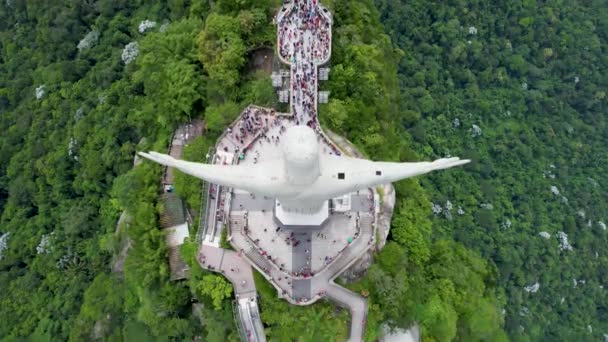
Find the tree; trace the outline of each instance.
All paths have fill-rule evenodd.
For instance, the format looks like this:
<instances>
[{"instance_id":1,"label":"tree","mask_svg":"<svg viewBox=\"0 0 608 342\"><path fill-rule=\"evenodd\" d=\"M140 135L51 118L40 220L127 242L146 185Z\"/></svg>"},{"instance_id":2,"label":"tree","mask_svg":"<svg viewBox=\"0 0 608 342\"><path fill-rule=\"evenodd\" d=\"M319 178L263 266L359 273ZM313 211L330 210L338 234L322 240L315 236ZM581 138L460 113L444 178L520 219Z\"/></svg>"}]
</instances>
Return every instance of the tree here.
<instances>
[{"instance_id":1,"label":"tree","mask_svg":"<svg viewBox=\"0 0 608 342\"><path fill-rule=\"evenodd\" d=\"M207 129L217 134L222 132L228 125L234 121L240 112L241 108L237 104L233 102L226 102L220 105L214 105L210 106L206 109L205 116L205 121L207 125Z\"/></svg>"},{"instance_id":2,"label":"tree","mask_svg":"<svg viewBox=\"0 0 608 342\"><path fill-rule=\"evenodd\" d=\"M271 107L277 103L275 90L272 86L271 80L268 74L263 71L258 71L252 75L242 87L244 94L242 95L243 99L241 102L245 105L253 104L267 107Z\"/></svg>"},{"instance_id":3,"label":"tree","mask_svg":"<svg viewBox=\"0 0 608 342\"><path fill-rule=\"evenodd\" d=\"M211 297L215 310L222 310L222 302L225 298L229 298L232 294L233 289L231 284L222 276L210 274L203 277L197 289L202 294Z\"/></svg>"},{"instance_id":4,"label":"tree","mask_svg":"<svg viewBox=\"0 0 608 342\"><path fill-rule=\"evenodd\" d=\"M240 25L238 19L230 16L211 13L207 18L204 29L200 34L198 38L200 57L202 63L205 70L209 75L210 79L217 84L230 90L236 86L239 80L239 72L245 61L245 46L241 37Z\"/></svg>"},{"instance_id":5,"label":"tree","mask_svg":"<svg viewBox=\"0 0 608 342\"><path fill-rule=\"evenodd\" d=\"M106 273L102 273L97 276L86 290L84 294L84 300L78 316L78 325L75 329L71 331L70 339L76 340L88 337L96 321L99 325L107 327L106 334L111 330L109 324L121 322L122 308L122 285L115 280L112 275Z\"/></svg>"},{"instance_id":6,"label":"tree","mask_svg":"<svg viewBox=\"0 0 608 342\"><path fill-rule=\"evenodd\" d=\"M140 43L140 56L136 61L139 68L133 75L135 83L143 83L144 91L147 96L156 98L155 105L150 111L154 112L161 126L171 126L175 123L197 115L195 105L202 100L203 82L200 65L197 56L197 46L195 41L196 33L202 22L197 19L187 19L173 23L163 32L148 33Z\"/></svg>"},{"instance_id":7,"label":"tree","mask_svg":"<svg viewBox=\"0 0 608 342\"><path fill-rule=\"evenodd\" d=\"M183 199L186 201L190 208L200 208L201 203L201 189L202 183L199 179L194 179L190 176L183 173L175 169L174 180L174 185L176 193ZM190 161L205 162L206 160L206 155L214 143L213 139L216 136L199 136L182 150L182 159Z\"/></svg>"},{"instance_id":8,"label":"tree","mask_svg":"<svg viewBox=\"0 0 608 342\"><path fill-rule=\"evenodd\" d=\"M440 341L451 341L456 337L458 316L453 307L448 303L443 302L438 295L434 295L426 302L424 304L420 318L422 332L423 336L431 336Z\"/></svg>"},{"instance_id":9,"label":"tree","mask_svg":"<svg viewBox=\"0 0 608 342\"><path fill-rule=\"evenodd\" d=\"M322 111L322 117L323 121L327 123L330 129L334 130L337 132L342 132L344 128L343 126L345 122L348 118L348 112L347 114L348 107L343 100L336 99L332 98L327 105L325 110Z\"/></svg>"}]
</instances>

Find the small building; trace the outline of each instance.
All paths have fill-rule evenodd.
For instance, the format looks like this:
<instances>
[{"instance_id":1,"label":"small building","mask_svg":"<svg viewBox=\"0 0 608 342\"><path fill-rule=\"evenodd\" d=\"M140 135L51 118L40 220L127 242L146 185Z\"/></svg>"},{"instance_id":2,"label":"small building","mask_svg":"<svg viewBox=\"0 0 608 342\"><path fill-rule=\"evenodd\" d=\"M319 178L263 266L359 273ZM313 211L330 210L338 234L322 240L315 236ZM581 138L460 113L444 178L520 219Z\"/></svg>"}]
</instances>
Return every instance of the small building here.
<instances>
[{"instance_id":1,"label":"small building","mask_svg":"<svg viewBox=\"0 0 608 342\"><path fill-rule=\"evenodd\" d=\"M330 68L319 68L319 80L322 81L327 81L329 76Z\"/></svg>"},{"instance_id":2,"label":"small building","mask_svg":"<svg viewBox=\"0 0 608 342\"><path fill-rule=\"evenodd\" d=\"M282 81L283 77L280 73L276 72L273 72L271 76L272 82L273 87L281 87L283 83Z\"/></svg>"},{"instance_id":3,"label":"small building","mask_svg":"<svg viewBox=\"0 0 608 342\"><path fill-rule=\"evenodd\" d=\"M324 103L324 104L328 103L329 96L330 92L328 91L319 91L318 98L318 102L320 103Z\"/></svg>"},{"instance_id":4,"label":"small building","mask_svg":"<svg viewBox=\"0 0 608 342\"><path fill-rule=\"evenodd\" d=\"M332 199L333 208L334 212L347 212L351 211L351 193L343 195L343 196Z\"/></svg>"},{"instance_id":5,"label":"small building","mask_svg":"<svg viewBox=\"0 0 608 342\"><path fill-rule=\"evenodd\" d=\"M289 91L287 90L280 90L279 92L278 90L279 102L284 103L288 103L289 101Z\"/></svg>"},{"instance_id":6,"label":"small building","mask_svg":"<svg viewBox=\"0 0 608 342\"><path fill-rule=\"evenodd\" d=\"M420 327L416 324L407 330L400 328L398 328L392 331L385 325L382 326L382 332L384 336L379 340L382 342L418 342L421 340Z\"/></svg>"}]
</instances>

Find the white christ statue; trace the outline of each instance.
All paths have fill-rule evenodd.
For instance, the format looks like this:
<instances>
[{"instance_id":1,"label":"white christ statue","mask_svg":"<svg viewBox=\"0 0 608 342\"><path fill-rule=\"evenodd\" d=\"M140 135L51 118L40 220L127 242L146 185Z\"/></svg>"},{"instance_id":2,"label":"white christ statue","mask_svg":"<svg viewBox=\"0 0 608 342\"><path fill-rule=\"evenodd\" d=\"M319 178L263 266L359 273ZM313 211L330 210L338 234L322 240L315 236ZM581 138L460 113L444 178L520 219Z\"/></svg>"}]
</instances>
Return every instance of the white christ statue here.
<instances>
[{"instance_id":1,"label":"white christ statue","mask_svg":"<svg viewBox=\"0 0 608 342\"><path fill-rule=\"evenodd\" d=\"M251 193L276 199L280 213L275 213L284 224L313 224L315 220L305 218L317 217L326 218L327 201L338 196L438 170L445 169L469 163L471 160L461 160L457 157L439 159L432 162L375 162L368 160L320 153L316 133L308 126L299 125L288 128L282 142L282 158L269 161L262 161L252 165L216 165L184 161L157 152L139 153L141 156L166 166L175 168L185 173L217 185L244 190Z\"/></svg>"}]
</instances>

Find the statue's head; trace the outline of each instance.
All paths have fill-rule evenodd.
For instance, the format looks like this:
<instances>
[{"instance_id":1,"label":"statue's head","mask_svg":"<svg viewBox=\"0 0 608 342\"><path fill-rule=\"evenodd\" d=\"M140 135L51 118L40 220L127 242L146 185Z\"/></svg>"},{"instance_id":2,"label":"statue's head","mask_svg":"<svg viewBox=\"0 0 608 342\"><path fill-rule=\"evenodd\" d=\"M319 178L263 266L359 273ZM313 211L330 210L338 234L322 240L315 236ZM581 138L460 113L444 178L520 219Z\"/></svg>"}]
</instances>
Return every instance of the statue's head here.
<instances>
[{"instance_id":1,"label":"statue's head","mask_svg":"<svg viewBox=\"0 0 608 342\"><path fill-rule=\"evenodd\" d=\"M316 133L308 126L299 125L288 128L283 138L283 154L285 162L285 168L287 175L287 180L293 184L312 184L320 174L319 165L319 146Z\"/></svg>"}]
</instances>

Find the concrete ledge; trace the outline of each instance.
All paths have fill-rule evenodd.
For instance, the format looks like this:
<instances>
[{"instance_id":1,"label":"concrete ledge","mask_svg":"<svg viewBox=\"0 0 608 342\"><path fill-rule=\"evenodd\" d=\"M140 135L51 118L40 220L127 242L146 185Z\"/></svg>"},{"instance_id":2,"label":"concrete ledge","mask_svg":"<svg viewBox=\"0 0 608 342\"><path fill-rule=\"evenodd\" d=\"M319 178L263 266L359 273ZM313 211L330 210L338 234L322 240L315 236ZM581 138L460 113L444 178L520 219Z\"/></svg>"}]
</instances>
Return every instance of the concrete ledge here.
<instances>
[{"instance_id":1,"label":"concrete ledge","mask_svg":"<svg viewBox=\"0 0 608 342\"><path fill-rule=\"evenodd\" d=\"M305 212L301 212L289 211L285 210L278 200L276 200L275 205L275 217L285 226L320 226L328 219L329 215L329 208L328 201L324 201L320 209L316 212L309 213Z\"/></svg>"}]
</instances>

